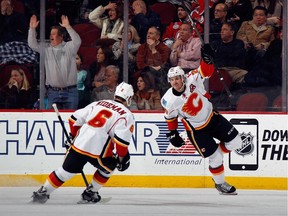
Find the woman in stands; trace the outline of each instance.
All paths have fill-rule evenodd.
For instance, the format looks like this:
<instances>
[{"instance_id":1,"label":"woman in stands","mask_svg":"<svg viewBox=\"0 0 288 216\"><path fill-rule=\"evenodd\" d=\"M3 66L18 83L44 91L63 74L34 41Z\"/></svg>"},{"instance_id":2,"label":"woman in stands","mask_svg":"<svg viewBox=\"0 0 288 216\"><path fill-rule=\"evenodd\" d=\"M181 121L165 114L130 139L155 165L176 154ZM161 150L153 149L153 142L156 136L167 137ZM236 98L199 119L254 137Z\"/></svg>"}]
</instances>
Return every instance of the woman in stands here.
<instances>
[{"instance_id":1,"label":"woman in stands","mask_svg":"<svg viewBox=\"0 0 288 216\"><path fill-rule=\"evenodd\" d=\"M20 68L16 68L11 70L11 75L9 81L0 91L0 99L2 107L2 108L11 109L28 109L32 108L32 102L31 98L32 94L30 84L26 76L24 71Z\"/></svg>"},{"instance_id":2,"label":"woman in stands","mask_svg":"<svg viewBox=\"0 0 288 216\"><path fill-rule=\"evenodd\" d=\"M133 74L135 73L136 69L136 56L138 49L141 44L140 43L140 38L138 33L136 29L131 25L129 25L128 30L128 38L127 42L128 46L128 83L133 83ZM124 44L124 40L120 40L122 41L117 41L113 44L112 49L114 55L118 65L121 70L123 67L123 60ZM122 31L122 35L124 34Z\"/></svg>"},{"instance_id":3,"label":"woman in stands","mask_svg":"<svg viewBox=\"0 0 288 216\"><path fill-rule=\"evenodd\" d=\"M103 7L102 5L99 6L95 9L89 13L89 20L95 25L99 28L102 29L101 34L101 39L105 39L108 38L113 39L116 41L120 40L122 36L122 31L124 26L123 15L123 7L121 4L117 4L113 2L108 2L110 3ZM105 13L106 10L109 14L103 18L103 14Z\"/></svg>"},{"instance_id":4,"label":"woman in stands","mask_svg":"<svg viewBox=\"0 0 288 216\"><path fill-rule=\"evenodd\" d=\"M115 63L114 57L113 53L111 49L105 46L100 46L98 49L97 54L96 61L91 64L90 69L90 73L92 81L92 88L99 87L103 85L104 77L106 66L110 65L114 65Z\"/></svg>"},{"instance_id":5,"label":"woman in stands","mask_svg":"<svg viewBox=\"0 0 288 216\"><path fill-rule=\"evenodd\" d=\"M163 109L160 102L161 98L160 93L159 91L155 89L153 79L148 73L141 73L138 78L137 81L137 90L134 96L134 99L136 103L139 110L161 110Z\"/></svg>"}]
</instances>

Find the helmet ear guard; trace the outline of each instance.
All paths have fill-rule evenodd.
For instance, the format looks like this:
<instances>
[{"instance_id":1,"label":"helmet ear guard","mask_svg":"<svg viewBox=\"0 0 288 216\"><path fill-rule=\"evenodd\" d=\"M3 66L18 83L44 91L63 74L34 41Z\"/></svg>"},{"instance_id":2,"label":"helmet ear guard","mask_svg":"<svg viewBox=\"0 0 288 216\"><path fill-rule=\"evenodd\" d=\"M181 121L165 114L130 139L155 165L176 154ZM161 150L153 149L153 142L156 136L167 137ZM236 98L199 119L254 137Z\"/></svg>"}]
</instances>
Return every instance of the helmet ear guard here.
<instances>
[{"instance_id":1,"label":"helmet ear guard","mask_svg":"<svg viewBox=\"0 0 288 216\"><path fill-rule=\"evenodd\" d=\"M177 67L171 67L168 72L167 75L167 79L170 84L170 78L176 77L177 76L181 76L183 79L184 81L184 77L185 73L183 69L179 66L175 66Z\"/></svg>"},{"instance_id":2,"label":"helmet ear guard","mask_svg":"<svg viewBox=\"0 0 288 216\"><path fill-rule=\"evenodd\" d=\"M131 101L134 94L133 88L132 85L128 84L124 82L120 83L116 88L115 92L115 96L119 97L126 101L128 106L132 105L131 104Z\"/></svg>"}]
</instances>

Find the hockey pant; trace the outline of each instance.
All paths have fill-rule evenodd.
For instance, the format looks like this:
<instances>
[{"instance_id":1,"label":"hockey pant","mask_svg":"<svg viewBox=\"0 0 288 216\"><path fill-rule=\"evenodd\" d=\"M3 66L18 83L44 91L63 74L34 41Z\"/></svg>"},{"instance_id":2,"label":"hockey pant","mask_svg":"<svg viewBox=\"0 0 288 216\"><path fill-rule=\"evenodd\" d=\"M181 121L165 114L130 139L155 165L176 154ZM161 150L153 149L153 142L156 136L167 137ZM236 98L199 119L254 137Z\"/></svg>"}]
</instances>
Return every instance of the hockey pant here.
<instances>
[{"instance_id":1,"label":"hockey pant","mask_svg":"<svg viewBox=\"0 0 288 216\"><path fill-rule=\"evenodd\" d=\"M215 183L219 184L224 183L225 179L223 161L223 153L227 153L233 150L240 148L242 143L239 133L235 127L225 118L220 114L214 111L211 116L210 121L204 127L198 128L193 128L191 124L185 119L181 120L184 124L187 131L187 134L191 142L195 147L201 156L205 158L209 157L209 169L213 176ZM216 143L215 139L219 139L220 143Z\"/></svg>"},{"instance_id":2,"label":"hockey pant","mask_svg":"<svg viewBox=\"0 0 288 216\"><path fill-rule=\"evenodd\" d=\"M47 189L47 194L49 194L59 187L63 185L63 183L70 179L78 173L81 173L85 164L88 162L92 164L93 166L97 168L93 176L91 183L93 186L93 190L98 191L109 179L113 173L117 163L116 159L112 157L106 158L92 158L81 154L70 148L68 152L64 161L63 165L51 173L48 177L43 186Z\"/></svg>"}]
</instances>

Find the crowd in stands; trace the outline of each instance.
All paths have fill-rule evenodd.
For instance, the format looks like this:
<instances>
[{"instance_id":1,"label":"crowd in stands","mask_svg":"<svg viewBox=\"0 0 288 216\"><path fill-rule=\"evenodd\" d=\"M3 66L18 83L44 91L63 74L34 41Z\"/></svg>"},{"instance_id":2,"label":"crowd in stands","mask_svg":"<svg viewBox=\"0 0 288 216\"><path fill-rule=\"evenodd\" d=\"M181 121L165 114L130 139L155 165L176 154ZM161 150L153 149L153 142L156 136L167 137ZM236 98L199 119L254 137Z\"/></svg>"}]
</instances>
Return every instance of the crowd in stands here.
<instances>
[{"instance_id":1,"label":"crowd in stands","mask_svg":"<svg viewBox=\"0 0 288 216\"><path fill-rule=\"evenodd\" d=\"M201 49L202 43L198 34L204 35L204 0L166 1L139 0L129 1L129 13L128 38L124 38L123 0L79 0L71 1L70 5L63 5L65 1L55 0L46 0L46 40L49 41L45 47L45 82L48 100L48 109L52 108L51 103L59 103L59 109L74 109L81 108L93 101L104 99L112 99L117 84L123 80L123 74L128 72L128 82L133 85L135 94L130 110L162 110L160 103L160 98L169 87L166 74L171 66L179 66L186 72L198 68L201 60ZM216 70L209 85L214 103L223 102L217 109L236 110L237 99L244 94L266 90L272 107L272 100L281 93L282 77L282 26L283 4L282 0L210 0L209 42L215 53L214 63ZM0 108L32 108L39 95L35 99L35 92L39 83L39 53L40 45L39 40L40 4L38 0L1 0L0 27L0 75L2 82L0 89ZM123 54L125 41L128 45L128 71L123 71ZM168 3L174 10L159 14L152 9ZM33 78L29 81L19 65L27 65ZM175 18L168 23L160 22L166 14L174 14ZM212 82L213 79L221 79L223 75L225 79L220 82L224 87L219 91L219 82ZM15 65L10 72L3 73L7 65ZM29 100L22 101L26 93ZM96 30L98 37L91 32ZM226 80L226 74L230 82ZM230 93L234 96L232 100Z\"/></svg>"}]
</instances>

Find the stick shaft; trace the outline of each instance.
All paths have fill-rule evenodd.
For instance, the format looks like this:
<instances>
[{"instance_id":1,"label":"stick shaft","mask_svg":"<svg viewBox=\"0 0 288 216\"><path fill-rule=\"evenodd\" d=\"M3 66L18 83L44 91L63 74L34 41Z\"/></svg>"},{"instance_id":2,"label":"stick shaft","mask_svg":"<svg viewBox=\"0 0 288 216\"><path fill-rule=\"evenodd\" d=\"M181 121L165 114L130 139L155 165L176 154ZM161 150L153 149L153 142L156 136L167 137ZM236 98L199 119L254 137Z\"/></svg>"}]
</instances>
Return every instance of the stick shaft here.
<instances>
[{"instance_id":1,"label":"stick shaft","mask_svg":"<svg viewBox=\"0 0 288 216\"><path fill-rule=\"evenodd\" d=\"M53 104L52 106L57 116L62 128L67 140L71 146L72 141L71 141L67 131L65 127L64 123L58 109L56 104ZM89 185L89 184L83 170L81 171L81 175L85 183L86 187L90 186Z\"/></svg>"},{"instance_id":2,"label":"stick shaft","mask_svg":"<svg viewBox=\"0 0 288 216\"><path fill-rule=\"evenodd\" d=\"M187 8L186 4L185 6L184 0L181 0L181 4L185 11L187 12L188 16L189 19L192 24L193 27L196 32L196 33L199 38L201 42L201 43L203 47L205 43L198 29L197 28L195 23L192 18L190 14L191 12L189 8ZM225 90L228 95L229 98L232 98L233 96L231 92L226 84L222 75L217 68L215 69L217 74L218 74L220 81L224 87Z\"/></svg>"}]
</instances>

